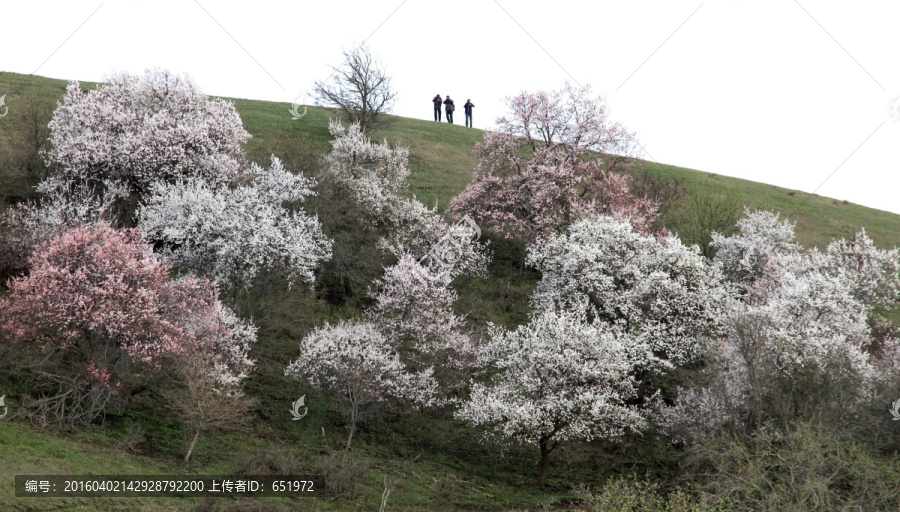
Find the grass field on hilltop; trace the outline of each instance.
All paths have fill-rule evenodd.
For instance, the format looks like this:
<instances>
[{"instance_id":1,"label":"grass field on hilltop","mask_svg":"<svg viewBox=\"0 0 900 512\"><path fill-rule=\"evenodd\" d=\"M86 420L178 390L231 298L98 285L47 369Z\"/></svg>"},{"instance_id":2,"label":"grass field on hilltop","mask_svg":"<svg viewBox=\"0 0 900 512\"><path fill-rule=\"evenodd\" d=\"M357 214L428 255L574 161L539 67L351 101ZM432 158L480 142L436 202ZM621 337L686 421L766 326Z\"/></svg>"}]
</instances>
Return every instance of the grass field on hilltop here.
<instances>
[{"instance_id":1,"label":"grass field on hilltop","mask_svg":"<svg viewBox=\"0 0 900 512\"><path fill-rule=\"evenodd\" d=\"M394 483L387 511L432 511L579 510L579 491L574 483L598 490L608 479L636 475L681 483L677 452L653 433L616 443L572 443L555 452L547 491L535 489L539 457L538 448L483 443L480 433L453 419L446 410L395 416L388 412L370 425L360 426L352 452L356 466L332 471L334 480L354 480L357 484L322 498L207 502L202 499L15 499L12 474L224 474L247 471L267 471L301 475L324 470L341 452L346 433L332 403L283 373L285 366L299 354L298 342L317 325L360 314L356 304L338 307L317 298L307 287L273 293L262 300L259 339L251 355L259 361L245 388L256 399L253 426L239 431L203 433L191 463L181 462L183 435L180 425L166 415L158 397L143 394L129 410L108 414L103 425L73 434L25 421L16 411L26 390L0 352L0 395L6 394L11 417L0 421L0 510L94 510L213 511L249 510L378 511L386 477ZM900 216L837 200L715 174L715 169L699 171L640 160L635 172L680 180L689 195L718 194L753 209L771 209L796 222L797 239L803 246L823 248L832 238L848 237L863 227L881 249L900 245ZM471 150L485 132L458 125L396 117L388 128L373 133L371 138L409 147L409 194L442 211L469 182L476 162ZM289 104L235 98L234 103L251 138L246 148L248 158L265 166L273 153L288 169L313 175L330 149L328 123L334 110L310 106L303 118L292 121ZM521 268L525 246L485 233L495 258L486 278L460 278L454 283L459 295L458 312L480 326L490 321L510 327L526 321L530 310L528 299L539 277L536 271ZM32 178L11 171L3 155L20 133L15 121L16 108L27 100L51 107L62 98L67 81L5 72L0 73L0 95L5 94L10 115L0 120L0 206L34 197ZM310 410L304 421L291 421L290 403L306 393Z\"/></svg>"},{"instance_id":2,"label":"grass field on hilltop","mask_svg":"<svg viewBox=\"0 0 900 512\"><path fill-rule=\"evenodd\" d=\"M717 174L715 169L700 171L644 161L637 164L636 171L646 170L651 174L683 178L689 191L700 193L710 189L732 196L751 209L771 209L796 222L797 239L802 245L823 247L834 238L847 237L864 227L880 248L900 247L900 216L835 199ZM405 118L395 118L390 128L372 133L372 138L409 147L410 192L429 206L437 203L440 210L444 210L452 197L459 193L470 180L476 161L472 154L472 146L483 138L483 131L458 125ZM291 120L290 103L235 99L234 103L243 120L246 129L253 137L248 143L247 152L250 159L266 164L270 154L276 154L291 170L312 172L322 156L330 150L328 120L336 111L319 107L308 107L307 114L298 120ZM67 81L4 72L0 74L0 94L7 93L6 104L13 111L19 98L27 95L52 104L63 96ZM0 175L0 185L9 192L23 193L21 178ZM0 129L0 145L9 134ZM81 83L84 88L93 88L97 84Z\"/></svg>"}]
</instances>

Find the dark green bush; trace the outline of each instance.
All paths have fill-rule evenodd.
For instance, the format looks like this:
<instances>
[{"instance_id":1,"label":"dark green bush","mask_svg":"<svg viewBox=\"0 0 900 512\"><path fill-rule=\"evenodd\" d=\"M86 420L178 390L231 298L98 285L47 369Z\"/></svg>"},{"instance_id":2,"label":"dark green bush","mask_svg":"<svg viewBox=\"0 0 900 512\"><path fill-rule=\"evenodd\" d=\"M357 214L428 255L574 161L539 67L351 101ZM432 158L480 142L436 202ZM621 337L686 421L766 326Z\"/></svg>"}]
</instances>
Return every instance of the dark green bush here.
<instances>
[{"instance_id":1,"label":"dark green bush","mask_svg":"<svg viewBox=\"0 0 900 512\"><path fill-rule=\"evenodd\" d=\"M759 430L752 438L741 438L726 434L711 437L707 445L708 457L714 469L705 490L709 498L733 500L736 511L764 510L791 511L857 510L876 511L897 510L900 493L900 458L879 458L862 445L844 440L833 432L813 423L797 422L786 432Z\"/></svg>"}]
</instances>

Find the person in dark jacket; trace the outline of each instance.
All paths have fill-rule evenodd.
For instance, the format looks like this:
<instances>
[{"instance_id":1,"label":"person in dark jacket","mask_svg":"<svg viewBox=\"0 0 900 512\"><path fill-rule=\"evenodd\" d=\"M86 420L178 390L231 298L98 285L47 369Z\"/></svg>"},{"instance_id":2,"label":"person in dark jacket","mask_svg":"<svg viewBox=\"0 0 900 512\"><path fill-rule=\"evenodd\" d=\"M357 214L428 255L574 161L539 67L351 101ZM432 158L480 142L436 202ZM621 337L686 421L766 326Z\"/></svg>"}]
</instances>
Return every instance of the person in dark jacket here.
<instances>
[{"instance_id":1,"label":"person in dark jacket","mask_svg":"<svg viewBox=\"0 0 900 512\"><path fill-rule=\"evenodd\" d=\"M441 119L441 109L442 99L439 94L433 98L434 110L434 120L440 123Z\"/></svg>"},{"instance_id":2,"label":"person in dark jacket","mask_svg":"<svg viewBox=\"0 0 900 512\"><path fill-rule=\"evenodd\" d=\"M448 95L443 102L445 106L445 111L447 119L449 123L453 124L453 113L455 109L454 101Z\"/></svg>"},{"instance_id":3,"label":"person in dark jacket","mask_svg":"<svg viewBox=\"0 0 900 512\"><path fill-rule=\"evenodd\" d=\"M467 127L472 127L472 111L475 105L471 101L469 98L464 105L465 118L465 122Z\"/></svg>"}]
</instances>

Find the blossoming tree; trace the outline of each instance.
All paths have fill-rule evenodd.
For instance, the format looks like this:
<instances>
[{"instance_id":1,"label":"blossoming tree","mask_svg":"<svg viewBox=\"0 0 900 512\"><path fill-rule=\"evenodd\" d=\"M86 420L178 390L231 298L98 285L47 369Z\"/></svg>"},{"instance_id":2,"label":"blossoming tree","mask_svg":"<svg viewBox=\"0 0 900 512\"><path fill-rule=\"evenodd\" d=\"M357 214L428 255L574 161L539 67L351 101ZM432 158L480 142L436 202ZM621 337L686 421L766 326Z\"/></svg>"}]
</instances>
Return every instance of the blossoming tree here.
<instances>
[{"instance_id":1,"label":"blossoming tree","mask_svg":"<svg viewBox=\"0 0 900 512\"><path fill-rule=\"evenodd\" d=\"M652 356L639 340L605 323L590 324L577 315L547 311L532 318L530 323L513 331L492 327L489 341L483 348L481 362L500 371L489 385L478 383L473 386L471 398L457 413L458 417L489 428L503 436L539 446L541 454L541 467L538 484L543 487L546 482L549 466L549 456L560 443L573 440L607 439L620 435L628 429L638 429L645 423L641 412L628 401L636 395L634 378L630 373L633 367L647 362Z\"/></svg>"},{"instance_id":2,"label":"blossoming tree","mask_svg":"<svg viewBox=\"0 0 900 512\"><path fill-rule=\"evenodd\" d=\"M332 151L326 158L326 164L321 177L320 187L328 188L345 195L366 213L369 226L380 232L382 248L392 251L398 258L405 251L424 256L447 245L448 240L453 242L447 249L452 250L452 257L443 258L441 267L447 267L453 276L464 273L479 274L485 270L488 259L484 246L465 233L467 227L445 222L435 210L430 209L414 198L402 196L407 186L408 168L408 152L406 148L389 146L386 141L380 144L373 143L364 134L357 123L346 127L333 120L329 127L334 138Z\"/></svg>"},{"instance_id":3,"label":"blossoming tree","mask_svg":"<svg viewBox=\"0 0 900 512\"><path fill-rule=\"evenodd\" d=\"M450 210L461 216L465 214L509 237L524 237L528 239L557 232L583 216L599 213L606 213L630 222L639 230L649 233L657 214L657 205L648 199L635 196L630 190L630 175L618 165L635 152L636 143L633 135L619 124L610 121L602 98L593 98L589 87L576 87L567 83L563 90L524 93L507 100L511 115L497 120L497 131L486 133L484 142L476 144L475 155L478 161L471 184L451 201Z\"/></svg>"},{"instance_id":4,"label":"blossoming tree","mask_svg":"<svg viewBox=\"0 0 900 512\"><path fill-rule=\"evenodd\" d=\"M195 271L216 280L225 288L250 286L258 275L264 272L284 278L288 283L314 281L314 269L331 256L331 242L323 233L317 218L307 214L296 205L312 194L310 179L286 171L279 160L273 156L271 165L267 170L254 163L244 174L242 185L214 185L198 179L174 183L158 182L153 184L137 215L139 226L145 230L150 238L163 243L165 254L179 267Z\"/></svg>"},{"instance_id":5,"label":"blossoming tree","mask_svg":"<svg viewBox=\"0 0 900 512\"><path fill-rule=\"evenodd\" d=\"M106 83L89 92L84 92L77 82L71 82L50 123L52 148L46 153L46 161L55 176L69 184L83 183L93 187L106 180L124 183L132 193L142 194L155 181L172 182L180 178L202 178L214 184L231 180L240 172L243 155L243 144L251 137L243 127L240 117L231 103L223 100L210 100L189 77L176 75L164 70L149 70L140 75L125 73L112 74Z\"/></svg>"},{"instance_id":6,"label":"blossoming tree","mask_svg":"<svg viewBox=\"0 0 900 512\"><path fill-rule=\"evenodd\" d=\"M900 250L878 250L863 230L851 239L832 242L824 253L817 250L803 252L793 238L793 226L770 211L749 212L738 224L739 232L731 237L715 236L715 242L720 249L715 258L732 281L744 290L739 300L730 302L722 312L723 335L709 353L703 383L680 390L677 407L664 413L665 422L696 439L713 430L727 427L745 432L761 427L783 429L793 420L815 417L817 421L845 421L860 411L860 405L880 394L886 381L897 379L898 341L888 336L877 350L872 321L878 307L896 306L900 263Z\"/></svg>"},{"instance_id":7,"label":"blossoming tree","mask_svg":"<svg viewBox=\"0 0 900 512\"><path fill-rule=\"evenodd\" d=\"M177 385L168 388L165 393L168 407L176 413L187 429L190 438L183 459L188 462L202 432L214 427L219 428L244 424L248 420L251 401L243 392L242 383L256 364L249 356L252 345L256 340L256 327L243 323L229 308L217 303L215 307L201 312L193 317L185 327L189 335L194 342L186 347L181 355L172 362L172 381Z\"/></svg>"},{"instance_id":8,"label":"blossoming tree","mask_svg":"<svg viewBox=\"0 0 900 512\"><path fill-rule=\"evenodd\" d=\"M306 336L301 343L301 355L286 368L285 375L300 378L306 378L312 386L335 393L342 406L342 411L347 422L348 437L345 448L349 450L357 425L373 407L394 400L399 400L418 407L436 405L437 384L432 375L432 367L411 373L400 360L395 342L386 336L372 323L354 321L348 322L343 321L335 325L325 324Z\"/></svg>"},{"instance_id":9,"label":"blossoming tree","mask_svg":"<svg viewBox=\"0 0 900 512\"><path fill-rule=\"evenodd\" d=\"M541 271L542 276L532 297L534 310L572 311L586 316L589 322L603 322L618 326L641 339L654 351L663 367L691 361L703 354L705 338L720 331L717 321L719 308L726 303L731 293L717 268L708 265L696 247L686 247L674 236L661 239L639 232L632 225L608 216L601 215L583 219L572 225L566 233L550 235L529 246L526 262Z\"/></svg>"},{"instance_id":10,"label":"blossoming tree","mask_svg":"<svg viewBox=\"0 0 900 512\"><path fill-rule=\"evenodd\" d=\"M194 324L220 315L216 285L206 280L189 277L170 282L171 265L159 260L138 230L115 230L107 225L73 228L39 246L31 256L29 276L10 279L10 296L0 301L0 331L11 342L49 348L64 378L78 388L48 397L61 422L87 423L101 413L104 403L86 401L75 395L105 393L107 397L142 379L168 368L173 359L183 357L208 341L207 330L196 330ZM243 362L247 344L253 337L242 330L235 319L219 332L223 356L218 366L247 368Z\"/></svg>"},{"instance_id":11,"label":"blossoming tree","mask_svg":"<svg viewBox=\"0 0 900 512\"><path fill-rule=\"evenodd\" d=\"M746 285L751 283L762 274L769 258L798 252L800 248L794 241L794 224L786 220L779 220L779 214L767 211L750 211L746 208L745 216L737 222L738 234L731 236L724 236L718 233L713 232L711 245L716 249L715 261L719 263L728 279L737 284Z\"/></svg>"},{"instance_id":12,"label":"blossoming tree","mask_svg":"<svg viewBox=\"0 0 900 512\"><path fill-rule=\"evenodd\" d=\"M27 270L28 260L35 247L75 227L92 225L112 220L112 205L120 198L127 197L129 191L119 183L106 181L97 189L81 184L70 187L60 187L58 182L44 180L36 189L42 194L42 198L13 205L0 213L0 276L7 274L23 273Z\"/></svg>"},{"instance_id":13,"label":"blossoming tree","mask_svg":"<svg viewBox=\"0 0 900 512\"><path fill-rule=\"evenodd\" d=\"M467 384L474 367L477 351L462 317L454 313L453 306L457 299L457 293L449 286L452 278L449 270L434 270L416 260L413 256L407 253L402 255L396 264L386 268L384 276L375 282L374 305L368 312L369 320L379 327L386 336L397 341L403 348L403 361L415 368L434 367L436 375L444 386L455 389Z\"/></svg>"}]
</instances>

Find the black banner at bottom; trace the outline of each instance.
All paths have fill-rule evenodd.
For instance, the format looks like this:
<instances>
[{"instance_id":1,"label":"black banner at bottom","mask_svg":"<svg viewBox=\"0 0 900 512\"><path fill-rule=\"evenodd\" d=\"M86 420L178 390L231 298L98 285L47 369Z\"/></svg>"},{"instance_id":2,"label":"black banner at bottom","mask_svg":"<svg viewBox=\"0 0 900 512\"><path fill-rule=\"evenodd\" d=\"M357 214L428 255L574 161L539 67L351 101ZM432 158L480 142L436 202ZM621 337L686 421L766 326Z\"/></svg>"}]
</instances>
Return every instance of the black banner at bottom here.
<instances>
[{"instance_id":1,"label":"black banner at bottom","mask_svg":"<svg viewBox=\"0 0 900 512\"><path fill-rule=\"evenodd\" d=\"M249 476L191 475L15 475L15 497L216 497L292 497L315 496L321 480L310 476L284 476L262 475Z\"/></svg>"}]
</instances>

